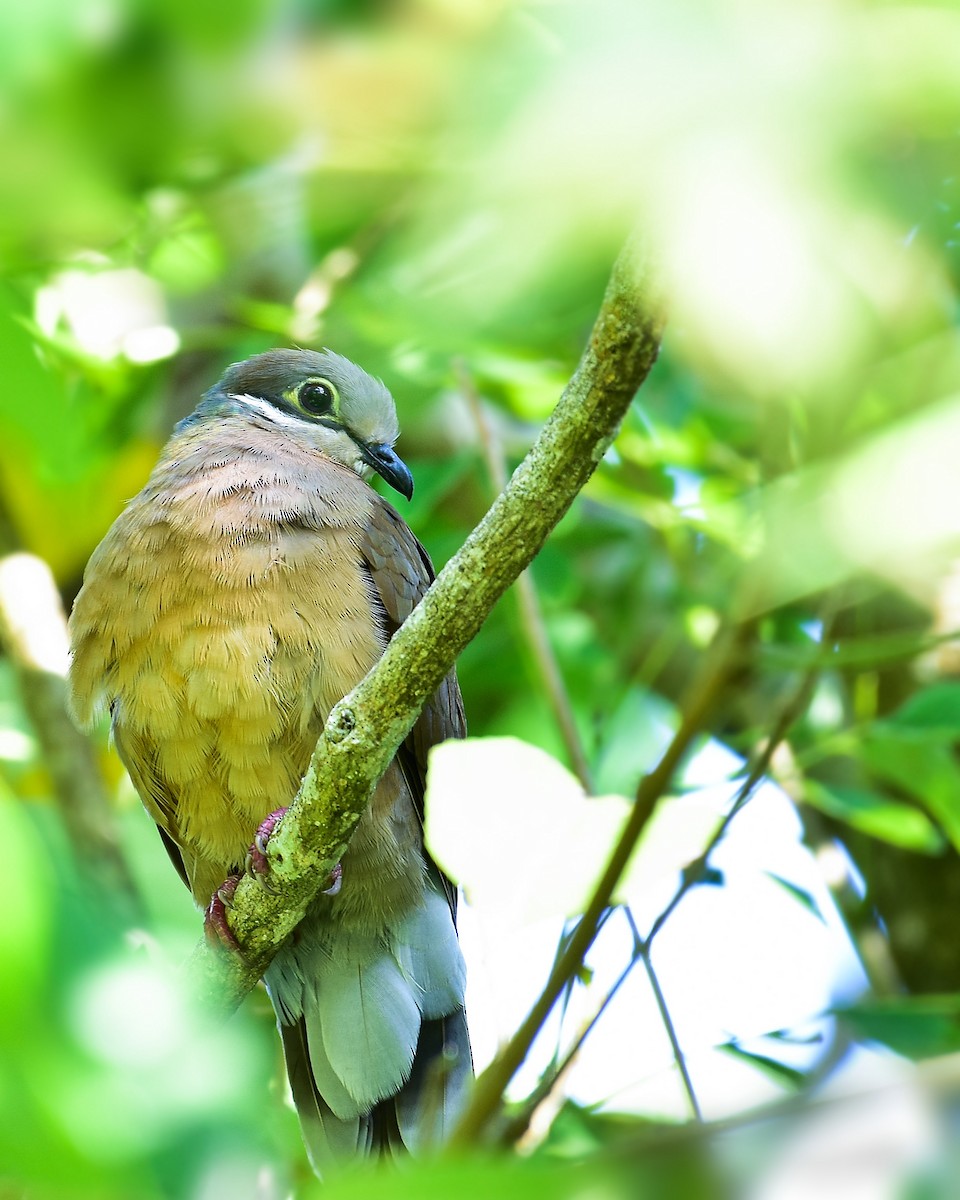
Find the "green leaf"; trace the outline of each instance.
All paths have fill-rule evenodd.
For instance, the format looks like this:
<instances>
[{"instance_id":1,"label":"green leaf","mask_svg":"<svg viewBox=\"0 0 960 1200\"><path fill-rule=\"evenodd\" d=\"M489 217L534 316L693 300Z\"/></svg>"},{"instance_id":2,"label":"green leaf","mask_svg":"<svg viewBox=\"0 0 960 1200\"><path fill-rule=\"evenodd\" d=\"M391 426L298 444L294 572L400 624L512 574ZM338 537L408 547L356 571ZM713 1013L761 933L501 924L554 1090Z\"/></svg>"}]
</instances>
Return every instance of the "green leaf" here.
<instances>
[{"instance_id":1,"label":"green leaf","mask_svg":"<svg viewBox=\"0 0 960 1200\"><path fill-rule=\"evenodd\" d=\"M932 854L940 851L945 843L942 836L925 814L918 809L889 799L865 788L825 784L807 778L803 799L826 814L842 821L861 831L879 839L915 851Z\"/></svg>"},{"instance_id":2,"label":"green leaf","mask_svg":"<svg viewBox=\"0 0 960 1200\"><path fill-rule=\"evenodd\" d=\"M657 694L638 687L630 687L605 725L602 749L595 767L595 779L598 790L632 796L642 775L651 769L659 759L677 724L677 711Z\"/></svg>"},{"instance_id":3,"label":"green leaf","mask_svg":"<svg viewBox=\"0 0 960 1200\"><path fill-rule=\"evenodd\" d=\"M883 1043L896 1052L912 1059L920 1059L960 1051L960 995L930 995L914 997L897 997L871 1000L833 1010L835 1014L853 1026L860 1038Z\"/></svg>"},{"instance_id":4,"label":"green leaf","mask_svg":"<svg viewBox=\"0 0 960 1200\"><path fill-rule=\"evenodd\" d=\"M788 880L770 871L765 871L764 874L787 892L809 912L819 920L825 924L825 919L816 901L810 892L805 890Z\"/></svg>"},{"instance_id":5,"label":"green leaf","mask_svg":"<svg viewBox=\"0 0 960 1200\"><path fill-rule=\"evenodd\" d=\"M684 879L685 883L693 874L692 882L697 886L722 887L725 883L725 874L719 869L708 865L697 867L694 871L684 871Z\"/></svg>"},{"instance_id":6,"label":"green leaf","mask_svg":"<svg viewBox=\"0 0 960 1200\"><path fill-rule=\"evenodd\" d=\"M800 1034L788 1029L768 1031L763 1036L768 1039L774 1040L785 1044L799 1046L809 1046L823 1043L824 1039L823 1031L817 1030L808 1034Z\"/></svg>"},{"instance_id":7,"label":"green leaf","mask_svg":"<svg viewBox=\"0 0 960 1200\"><path fill-rule=\"evenodd\" d=\"M947 682L933 685L909 698L889 719L888 723L906 729L955 738L960 738L960 683Z\"/></svg>"},{"instance_id":8,"label":"green leaf","mask_svg":"<svg viewBox=\"0 0 960 1200\"><path fill-rule=\"evenodd\" d=\"M789 1066L772 1057L747 1050L734 1040L719 1047L719 1049L730 1056L750 1064L778 1083L796 1091L804 1082L807 1076L804 1072Z\"/></svg>"},{"instance_id":9,"label":"green leaf","mask_svg":"<svg viewBox=\"0 0 960 1200\"><path fill-rule=\"evenodd\" d=\"M871 770L915 798L939 823L955 848L960 849L960 767L951 748L938 738L897 733L895 725L888 725L880 735L865 738L861 748L861 757Z\"/></svg>"}]
</instances>

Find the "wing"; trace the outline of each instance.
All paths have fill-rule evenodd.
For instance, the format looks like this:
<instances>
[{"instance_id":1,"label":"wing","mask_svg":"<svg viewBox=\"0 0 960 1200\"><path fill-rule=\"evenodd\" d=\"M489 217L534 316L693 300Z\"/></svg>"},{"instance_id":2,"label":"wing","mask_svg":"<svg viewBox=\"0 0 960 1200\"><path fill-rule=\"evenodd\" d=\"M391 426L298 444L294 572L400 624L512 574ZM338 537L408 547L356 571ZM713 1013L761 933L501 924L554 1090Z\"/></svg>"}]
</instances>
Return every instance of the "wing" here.
<instances>
[{"instance_id":1,"label":"wing","mask_svg":"<svg viewBox=\"0 0 960 1200\"><path fill-rule=\"evenodd\" d=\"M389 640L409 615L432 583L435 574L428 554L394 508L378 497L367 524L361 549L373 605L384 632L385 640ZM444 679L431 699L426 703L419 719L398 752L397 759L412 793L422 823L428 752L431 747L448 738L467 736L461 694L454 669ZM434 865L454 914L456 909L456 890Z\"/></svg>"},{"instance_id":2,"label":"wing","mask_svg":"<svg viewBox=\"0 0 960 1200\"><path fill-rule=\"evenodd\" d=\"M381 500L374 507L365 531L362 552L374 606L387 639L393 636L428 589L435 576L430 557L397 512L386 502ZM426 706L404 745L413 756L421 775L418 799L422 800L427 754L432 745L451 737L465 737L466 729L461 696L455 672L451 670Z\"/></svg>"},{"instance_id":3,"label":"wing","mask_svg":"<svg viewBox=\"0 0 960 1200\"><path fill-rule=\"evenodd\" d=\"M303 1016L293 1025L280 1024L291 1086L312 1160L321 1176L332 1161L347 1161L359 1151L390 1153L403 1144L410 1150L437 1144L448 1134L458 1115L472 1069L472 1061L463 1003L444 1015L423 1017L409 1075L402 1080L397 1095L390 1095L359 1116L336 1117L317 1084L319 1064ZM434 579L433 565L422 546L396 511L378 497L362 534L361 553L372 606L386 643L408 617ZM465 736L463 708L455 673L451 671L431 698L396 756L422 822L428 749L446 738ZM445 898L455 925L456 889L424 852L431 881L428 887ZM434 949L443 939L426 939ZM315 994L322 998L325 989L320 985Z\"/></svg>"},{"instance_id":4,"label":"wing","mask_svg":"<svg viewBox=\"0 0 960 1200\"><path fill-rule=\"evenodd\" d=\"M144 739L121 728L115 718L112 723L112 733L115 747L145 808L154 820L163 844L173 864L184 883L190 888L188 873L178 841L176 819L177 802L154 765L147 745Z\"/></svg>"}]
</instances>

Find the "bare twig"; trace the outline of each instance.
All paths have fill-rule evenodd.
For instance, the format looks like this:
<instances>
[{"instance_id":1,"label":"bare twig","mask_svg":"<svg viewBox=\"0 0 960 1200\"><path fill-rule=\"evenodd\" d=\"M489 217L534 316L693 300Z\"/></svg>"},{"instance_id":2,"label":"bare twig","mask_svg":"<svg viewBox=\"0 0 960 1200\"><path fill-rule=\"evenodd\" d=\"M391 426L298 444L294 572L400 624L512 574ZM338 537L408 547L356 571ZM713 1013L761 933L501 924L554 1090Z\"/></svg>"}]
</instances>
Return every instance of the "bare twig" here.
<instances>
[{"instance_id":1,"label":"bare twig","mask_svg":"<svg viewBox=\"0 0 960 1200\"><path fill-rule=\"evenodd\" d=\"M660 982L652 963L649 944L640 949L640 959L643 963L651 986L662 1022L669 1038L673 1055L695 1120L701 1122L703 1117L686 1061Z\"/></svg>"}]
</instances>

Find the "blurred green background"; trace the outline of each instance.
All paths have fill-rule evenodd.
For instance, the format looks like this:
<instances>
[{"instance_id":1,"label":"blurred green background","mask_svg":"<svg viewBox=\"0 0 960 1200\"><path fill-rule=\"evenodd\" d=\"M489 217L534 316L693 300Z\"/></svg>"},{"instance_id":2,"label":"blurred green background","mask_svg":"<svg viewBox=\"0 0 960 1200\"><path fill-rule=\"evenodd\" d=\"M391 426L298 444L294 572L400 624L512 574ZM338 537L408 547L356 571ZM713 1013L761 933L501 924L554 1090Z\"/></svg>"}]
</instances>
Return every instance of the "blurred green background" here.
<instances>
[{"instance_id":1,"label":"blurred green background","mask_svg":"<svg viewBox=\"0 0 960 1200\"><path fill-rule=\"evenodd\" d=\"M845 1035L924 1063L960 1051L960 666L954 634L960 627L960 354L957 337L960 230L960 9L954 4L581 0L238 0L229 7L181 0L42 0L0 6L0 524L6 553L25 550L48 562L68 608L91 550L148 473L170 429L228 363L275 345L331 346L384 378L395 395L417 492L404 514L439 566L455 551L494 493L485 451L516 464L578 361L618 246L639 223L669 283L670 319L663 355L603 464L533 567L533 583L586 768L601 789L629 792L656 757L649 730L675 714L712 634L737 599L757 617L749 655L710 733L739 756L760 746L806 672L819 669L771 768L800 815L809 847L843 852L829 881L870 983ZM102 736L95 750L117 835L72 829L22 667L10 652L0 663L0 807L4 832L0 975L0 1197L271 1197L310 1191L264 997L226 1027L211 1028L169 972L197 938L199 922ZM723 1194L762 1174L771 1148L746 1130L732 1155L705 1137L660 1136L663 1114L601 1115L568 1099L519 1158L428 1165L393 1178L345 1180L327 1195L560 1197ZM460 662L471 733L512 735L572 761L526 620L508 597ZM896 1175L904 1195L933 1195L950 1168L943 1141ZM783 1096L802 1096L829 1071L781 1069ZM950 1116L960 1074L954 1063L941 1110Z\"/></svg>"}]
</instances>

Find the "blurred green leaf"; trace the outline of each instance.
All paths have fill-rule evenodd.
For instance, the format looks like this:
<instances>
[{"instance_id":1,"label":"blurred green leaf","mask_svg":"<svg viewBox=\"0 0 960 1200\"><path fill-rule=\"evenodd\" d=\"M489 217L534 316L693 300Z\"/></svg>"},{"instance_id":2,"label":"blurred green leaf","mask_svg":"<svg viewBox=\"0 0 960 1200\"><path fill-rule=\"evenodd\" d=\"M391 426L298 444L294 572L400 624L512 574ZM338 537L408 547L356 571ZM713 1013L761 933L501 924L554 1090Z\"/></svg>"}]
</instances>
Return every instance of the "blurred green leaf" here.
<instances>
[{"instance_id":1,"label":"blurred green leaf","mask_svg":"<svg viewBox=\"0 0 960 1200\"><path fill-rule=\"evenodd\" d=\"M942 849L943 839L934 826L920 810L891 800L864 788L831 784L827 785L808 778L804 785L803 799L825 813L867 834L914 851L933 854Z\"/></svg>"},{"instance_id":2,"label":"blurred green leaf","mask_svg":"<svg viewBox=\"0 0 960 1200\"><path fill-rule=\"evenodd\" d=\"M897 1053L914 1060L960 1052L960 995L932 996L876 998L835 1009L835 1014L853 1027L859 1037L883 1043Z\"/></svg>"},{"instance_id":3,"label":"blurred green leaf","mask_svg":"<svg viewBox=\"0 0 960 1200\"><path fill-rule=\"evenodd\" d=\"M895 729L960 741L960 683L944 682L924 688L911 697L889 717L887 723Z\"/></svg>"},{"instance_id":4,"label":"blurred green leaf","mask_svg":"<svg viewBox=\"0 0 960 1200\"><path fill-rule=\"evenodd\" d=\"M605 724L603 742L595 767L596 786L601 792L634 795L641 776L656 764L673 734L677 718L676 711L662 698L651 692L635 687L630 687Z\"/></svg>"},{"instance_id":5,"label":"blurred green leaf","mask_svg":"<svg viewBox=\"0 0 960 1200\"><path fill-rule=\"evenodd\" d=\"M48 964L54 915L51 901L52 879L51 869L41 842L15 797L0 779L0 821L4 830L5 862L3 890L3 918L0 922L0 961L3 965L4 986L0 990L0 1025L11 1031L15 1029L24 1011L34 1003Z\"/></svg>"},{"instance_id":6,"label":"blurred green leaf","mask_svg":"<svg viewBox=\"0 0 960 1200\"><path fill-rule=\"evenodd\" d=\"M402 1172L382 1171L334 1180L305 1190L302 1197L329 1200L368 1200L373 1195L382 1200L486 1200L494 1196L507 1200L575 1200L598 1189L604 1200L633 1200L647 1195L641 1173L628 1180L626 1172L607 1166L587 1166L568 1162L561 1165L512 1159L493 1160L473 1158L457 1162L414 1163Z\"/></svg>"},{"instance_id":7,"label":"blurred green leaf","mask_svg":"<svg viewBox=\"0 0 960 1200\"><path fill-rule=\"evenodd\" d=\"M895 784L917 800L935 819L955 847L960 849L960 766L950 746L943 744L943 726L932 732L929 726L918 735L914 726L906 726L907 732L892 722L885 729L878 726L863 739L860 751L861 759L877 775Z\"/></svg>"}]
</instances>

